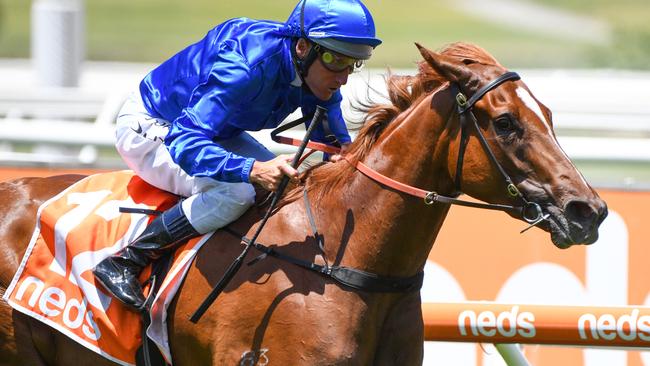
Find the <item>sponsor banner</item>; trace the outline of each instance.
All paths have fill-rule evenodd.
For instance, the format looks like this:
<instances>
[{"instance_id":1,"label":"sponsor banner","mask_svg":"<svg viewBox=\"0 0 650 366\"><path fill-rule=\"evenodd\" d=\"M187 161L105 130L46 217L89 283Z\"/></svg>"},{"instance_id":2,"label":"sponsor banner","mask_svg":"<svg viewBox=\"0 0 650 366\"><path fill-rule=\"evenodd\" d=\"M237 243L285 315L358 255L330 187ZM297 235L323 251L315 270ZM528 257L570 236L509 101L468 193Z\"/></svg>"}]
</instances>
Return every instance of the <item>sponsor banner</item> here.
<instances>
[{"instance_id":1,"label":"sponsor banner","mask_svg":"<svg viewBox=\"0 0 650 366\"><path fill-rule=\"evenodd\" d=\"M469 302L465 303L427 303L422 306L425 320L425 339L433 340L457 341L462 342L556 344L605 346L650 347L650 308L634 307L597 307L526 305Z\"/></svg>"}]
</instances>

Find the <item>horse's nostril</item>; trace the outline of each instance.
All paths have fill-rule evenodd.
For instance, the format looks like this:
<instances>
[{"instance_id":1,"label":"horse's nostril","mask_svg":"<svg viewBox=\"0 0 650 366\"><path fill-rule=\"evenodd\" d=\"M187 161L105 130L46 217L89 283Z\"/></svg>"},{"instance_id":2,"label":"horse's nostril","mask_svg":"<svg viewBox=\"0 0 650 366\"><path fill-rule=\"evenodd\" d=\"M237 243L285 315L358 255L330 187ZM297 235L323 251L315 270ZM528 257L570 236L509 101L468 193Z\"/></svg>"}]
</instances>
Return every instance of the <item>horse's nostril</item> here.
<instances>
[{"instance_id":1,"label":"horse's nostril","mask_svg":"<svg viewBox=\"0 0 650 366\"><path fill-rule=\"evenodd\" d=\"M599 216L598 223L600 225L608 215L608 210L607 206L605 202L601 200L598 201L599 205L599 208L598 212Z\"/></svg>"},{"instance_id":2,"label":"horse's nostril","mask_svg":"<svg viewBox=\"0 0 650 366\"><path fill-rule=\"evenodd\" d=\"M571 200L565 207L565 211L566 215L580 221L595 219L598 215L599 216L595 209L588 203L584 201L578 200Z\"/></svg>"}]
</instances>

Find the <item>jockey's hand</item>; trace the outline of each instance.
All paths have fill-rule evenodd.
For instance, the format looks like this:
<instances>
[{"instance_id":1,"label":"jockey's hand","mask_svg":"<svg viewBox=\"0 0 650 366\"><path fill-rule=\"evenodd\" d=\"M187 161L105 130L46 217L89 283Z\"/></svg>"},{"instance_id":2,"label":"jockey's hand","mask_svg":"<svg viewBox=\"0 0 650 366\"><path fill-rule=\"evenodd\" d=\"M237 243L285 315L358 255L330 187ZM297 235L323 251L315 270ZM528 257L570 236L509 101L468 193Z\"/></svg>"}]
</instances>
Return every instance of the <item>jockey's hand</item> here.
<instances>
[{"instance_id":1,"label":"jockey's hand","mask_svg":"<svg viewBox=\"0 0 650 366\"><path fill-rule=\"evenodd\" d=\"M341 149L339 153L334 155L330 156L329 160L332 162L336 162L342 159L342 157L349 149L350 144L348 142L347 144L343 144L341 145Z\"/></svg>"},{"instance_id":2,"label":"jockey's hand","mask_svg":"<svg viewBox=\"0 0 650 366\"><path fill-rule=\"evenodd\" d=\"M254 163L250 173L249 180L252 183L257 183L265 189L269 191L275 191L281 182L283 176L288 176L292 181L296 182L298 179L298 171L291 166L293 155L280 155L270 161L262 162L256 160Z\"/></svg>"}]
</instances>

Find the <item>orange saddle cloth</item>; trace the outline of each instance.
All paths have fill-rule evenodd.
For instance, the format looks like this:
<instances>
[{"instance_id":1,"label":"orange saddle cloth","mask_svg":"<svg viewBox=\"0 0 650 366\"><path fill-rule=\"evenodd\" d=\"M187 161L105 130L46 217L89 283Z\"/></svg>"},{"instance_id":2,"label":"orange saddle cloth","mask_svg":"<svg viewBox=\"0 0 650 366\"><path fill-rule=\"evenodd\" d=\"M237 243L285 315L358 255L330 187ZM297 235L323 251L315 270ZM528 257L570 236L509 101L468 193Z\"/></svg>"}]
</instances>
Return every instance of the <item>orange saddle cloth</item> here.
<instances>
[{"instance_id":1,"label":"orange saddle cloth","mask_svg":"<svg viewBox=\"0 0 650 366\"><path fill-rule=\"evenodd\" d=\"M108 295L102 287L96 283L91 271L97 263L124 247L140 234L152 217L138 213L120 213L119 207L165 210L177 202L178 197L150 186L130 171L119 171L88 176L47 201L38 209L37 224L22 262L3 298L15 309L53 327L82 345L121 365L135 365L135 353L141 342L141 319L139 314L128 310L117 300ZM152 306L151 324L146 333L158 346L168 363L172 361L167 340L166 311L197 251L211 234L194 239L176 251L172 266L159 291Z\"/></svg>"}]
</instances>

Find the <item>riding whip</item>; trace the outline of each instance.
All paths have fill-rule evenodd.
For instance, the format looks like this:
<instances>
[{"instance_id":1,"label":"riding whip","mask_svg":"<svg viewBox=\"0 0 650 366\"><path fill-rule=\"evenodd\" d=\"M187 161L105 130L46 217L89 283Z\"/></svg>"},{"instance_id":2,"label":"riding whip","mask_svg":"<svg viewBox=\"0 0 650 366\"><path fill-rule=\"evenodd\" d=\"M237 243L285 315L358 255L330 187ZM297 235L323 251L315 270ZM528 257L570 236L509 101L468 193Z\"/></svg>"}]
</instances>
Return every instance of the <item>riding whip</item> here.
<instances>
[{"instance_id":1,"label":"riding whip","mask_svg":"<svg viewBox=\"0 0 650 366\"><path fill-rule=\"evenodd\" d=\"M253 247L257 239L287 186L289 182L289 177L285 175L282 179L274 194L273 198L261 222L253 236L247 243L243 251L228 268L222 277L196 311L190 318L190 322L197 323L208 308L212 304L238 271L242 264L251 247ZM307 129L306 133L294 157L291 165L295 169L297 169L301 157L309 141L311 134L314 129L321 121L327 110L318 105L311 122Z\"/></svg>"}]
</instances>

